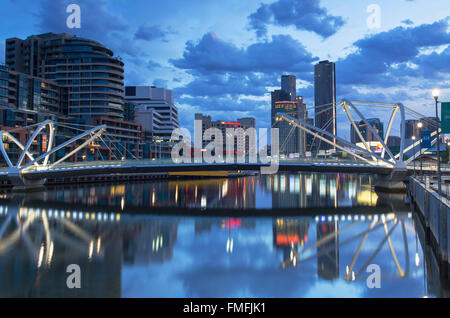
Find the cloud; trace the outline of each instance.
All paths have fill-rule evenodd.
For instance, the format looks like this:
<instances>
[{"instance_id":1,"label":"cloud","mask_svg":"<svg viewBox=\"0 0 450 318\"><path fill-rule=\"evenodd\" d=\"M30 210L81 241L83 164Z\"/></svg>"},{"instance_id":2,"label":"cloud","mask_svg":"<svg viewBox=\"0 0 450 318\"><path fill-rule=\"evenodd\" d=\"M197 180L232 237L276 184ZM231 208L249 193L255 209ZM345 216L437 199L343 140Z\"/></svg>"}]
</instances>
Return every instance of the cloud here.
<instances>
[{"instance_id":1,"label":"cloud","mask_svg":"<svg viewBox=\"0 0 450 318\"><path fill-rule=\"evenodd\" d=\"M69 15L66 11L67 6L74 2L71 0L42 0L38 11L36 15L37 21L37 27L43 32L65 32L92 39L102 42L109 42L111 33L116 32L122 33L128 30L128 25L120 15L112 13L108 10L108 2L104 0L93 1L87 0L78 0L77 3L80 7L81 11L81 29L71 29L67 27L66 20Z\"/></svg>"},{"instance_id":2,"label":"cloud","mask_svg":"<svg viewBox=\"0 0 450 318\"><path fill-rule=\"evenodd\" d=\"M161 64L158 63L154 61L150 60L147 63L147 69L149 70L153 70L157 68L161 67Z\"/></svg>"},{"instance_id":3,"label":"cloud","mask_svg":"<svg viewBox=\"0 0 450 318\"><path fill-rule=\"evenodd\" d=\"M408 19L404 20L400 22L407 25L413 25L414 23L412 20Z\"/></svg>"},{"instance_id":4,"label":"cloud","mask_svg":"<svg viewBox=\"0 0 450 318\"><path fill-rule=\"evenodd\" d=\"M302 44L288 35L273 35L271 41L259 42L252 44L245 48L240 48L229 42L224 41L216 34L211 32L204 35L198 43L188 41L182 58L169 60L174 66L200 74L224 73L229 72L237 73L248 72L288 72L306 73L311 71L311 63L317 60Z\"/></svg>"},{"instance_id":5,"label":"cloud","mask_svg":"<svg viewBox=\"0 0 450 318\"><path fill-rule=\"evenodd\" d=\"M146 41L151 41L158 40L158 39L164 42L167 42L166 36L175 32L169 30L165 30L160 27L161 26L155 25L150 25L152 26L145 25L143 25L138 28L133 38Z\"/></svg>"},{"instance_id":6,"label":"cloud","mask_svg":"<svg viewBox=\"0 0 450 318\"><path fill-rule=\"evenodd\" d=\"M262 4L257 10L248 17L249 21L249 28L255 30L258 37L266 36L267 32L267 25L286 26L293 26L297 29L313 32L319 35L323 38L327 38L336 33L345 23L343 17L330 15L326 8L320 7L320 0L279 0L270 4Z\"/></svg>"},{"instance_id":7,"label":"cloud","mask_svg":"<svg viewBox=\"0 0 450 318\"><path fill-rule=\"evenodd\" d=\"M396 72L396 68L403 64L403 70L405 70L405 63L413 61L424 64L425 60L418 58L422 48L436 48L450 43L450 33L447 32L449 18L430 24L425 24L414 27L405 27L401 26L388 31L375 34L356 41L354 45L358 50L337 62L336 72L339 73L338 82L342 84L369 85L374 85L380 87L391 87L389 86L404 84L404 79L397 77L391 75ZM405 71L402 75L407 75Z\"/></svg>"}]
</instances>

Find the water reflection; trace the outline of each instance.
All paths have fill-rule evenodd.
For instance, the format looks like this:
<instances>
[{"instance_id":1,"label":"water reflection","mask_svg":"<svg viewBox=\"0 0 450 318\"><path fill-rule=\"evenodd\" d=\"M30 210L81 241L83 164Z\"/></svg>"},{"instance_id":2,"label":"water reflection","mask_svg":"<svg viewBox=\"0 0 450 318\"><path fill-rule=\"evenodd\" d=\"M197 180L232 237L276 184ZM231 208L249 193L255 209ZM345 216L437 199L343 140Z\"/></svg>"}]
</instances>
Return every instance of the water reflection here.
<instances>
[{"instance_id":1,"label":"water reflection","mask_svg":"<svg viewBox=\"0 0 450 318\"><path fill-rule=\"evenodd\" d=\"M359 215L348 220L346 216L329 222L326 217L245 218L158 217L144 216L98 217L78 218L78 212L68 211L63 214L40 210L1 205L0 276L0 296L41 297L217 297L418 297L443 295L436 274L428 275L429 268L435 266L429 252L424 253L415 230L415 221L407 214ZM68 264L79 264L82 270L82 288L78 290L68 289L65 285ZM381 289L369 289L366 285L368 264L379 264L382 270Z\"/></svg>"},{"instance_id":2,"label":"water reflection","mask_svg":"<svg viewBox=\"0 0 450 318\"><path fill-rule=\"evenodd\" d=\"M265 175L242 178L191 180L175 180L156 182L137 183L113 185L109 184L99 185L85 185L49 187L47 191L27 197L27 199L76 205L112 207L122 211L137 207L139 211L169 207L191 209L219 208L240 210L245 209L288 209L309 208L369 206L376 206L378 201L378 195L372 191L373 177L369 175L300 173L292 174Z\"/></svg>"},{"instance_id":3,"label":"water reflection","mask_svg":"<svg viewBox=\"0 0 450 318\"><path fill-rule=\"evenodd\" d=\"M439 268L431 250L425 243L425 235L415 216L403 202L403 196L377 197L376 204L391 202L389 209L373 209L375 194L367 186L372 180L350 176L294 175L292 183L290 174L276 177L221 180L205 180L195 189L189 181L174 182L175 188L167 183L138 184L118 186L86 186L68 189L51 189L32 198L7 194L0 201L0 297L289 297L421 297L448 296L441 284ZM206 195L213 201L214 194L222 196L217 204L249 204L249 198L255 198L254 206L258 206L257 190L270 192L270 204L289 206L313 204L302 200L322 193L324 208L318 212L297 216L248 217L236 215L225 217L214 217L212 212L199 216L160 216L127 212L132 203L139 206L143 201L132 200L149 194L148 189L169 187L175 191L167 193L167 203L173 203L175 199L184 206L195 193ZM66 266L77 263L81 269L81 289L67 289L66 284ZM365 284L369 274L366 270L371 263L381 267L381 289L371 289ZM335 213L334 204L349 206L348 213ZM107 203L118 204L118 210L99 209ZM143 189L146 194L136 192L138 188ZM313 181L309 187L308 176ZM164 202L160 194L158 202ZM356 208L362 205L366 211ZM81 201L85 206L75 205ZM279 190L274 190L277 181Z\"/></svg>"}]
</instances>

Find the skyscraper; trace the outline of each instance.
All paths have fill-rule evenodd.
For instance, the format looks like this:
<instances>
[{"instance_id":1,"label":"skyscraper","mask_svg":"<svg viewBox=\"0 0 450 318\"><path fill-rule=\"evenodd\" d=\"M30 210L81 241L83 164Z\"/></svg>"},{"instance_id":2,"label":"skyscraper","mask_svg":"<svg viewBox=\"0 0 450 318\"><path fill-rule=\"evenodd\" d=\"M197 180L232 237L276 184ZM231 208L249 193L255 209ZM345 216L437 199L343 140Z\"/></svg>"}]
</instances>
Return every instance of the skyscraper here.
<instances>
[{"instance_id":1,"label":"skyscraper","mask_svg":"<svg viewBox=\"0 0 450 318\"><path fill-rule=\"evenodd\" d=\"M66 96L62 96L62 103L61 107L64 114L86 120L100 117L120 120L124 118L123 109L124 101L123 97L124 89L124 64L120 59L116 58L111 50L95 41L78 37L65 33L59 34L48 33L37 35L33 35L24 40L12 38L6 40L5 52L6 64L10 70L24 73L53 80L62 87L67 88L68 92Z\"/></svg>"},{"instance_id":2,"label":"skyscraper","mask_svg":"<svg viewBox=\"0 0 450 318\"><path fill-rule=\"evenodd\" d=\"M320 61L314 68L314 79L315 101L315 126L328 132L334 135L337 135L336 115L336 88L335 67L335 63L327 61ZM325 150L336 149L333 146L322 141L317 149L320 150Z\"/></svg>"},{"instance_id":3,"label":"skyscraper","mask_svg":"<svg viewBox=\"0 0 450 318\"><path fill-rule=\"evenodd\" d=\"M305 134L302 130L294 126L291 126L288 122L278 119L275 113L283 113L295 118L304 120L307 116L306 109L306 105L303 101L303 97L296 97L296 77L292 75L283 75L281 78L281 90L276 90L272 92L271 109L271 123L273 128L279 128L280 148L280 153L287 156L291 155L295 155L303 156L305 152L306 139Z\"/></svg>"},{"instance_id":4,"label":"skyscraper","mask_svg":"<svg viewBox=\"0 0 450 318\"><path fill-rule=\"evenodd\" d=\"M281 90L288 93L290 97L286 100L295 101L296 99L296 77L292 75L282 75L281 78Z\"/></svg>"}]
</instances>

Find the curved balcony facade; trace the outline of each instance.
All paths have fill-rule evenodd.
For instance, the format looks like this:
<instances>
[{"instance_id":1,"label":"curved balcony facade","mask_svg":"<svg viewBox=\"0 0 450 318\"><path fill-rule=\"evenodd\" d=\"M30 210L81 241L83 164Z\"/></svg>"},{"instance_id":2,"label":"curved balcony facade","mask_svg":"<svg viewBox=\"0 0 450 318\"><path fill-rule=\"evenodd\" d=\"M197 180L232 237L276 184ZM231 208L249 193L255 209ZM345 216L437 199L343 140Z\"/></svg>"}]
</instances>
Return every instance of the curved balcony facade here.
<instances>
[{"instance_id":1,"label":"curved balcony facade","mask_svg":"<svg viewBox=\"0 0 450 318\"><path fill-rule=\"evenodd\" d=\"M43 42L40 53L43 63L40 70L45 77L53 80L60 85L68 88L67 115L86 119L101 117L115 119L124 119L124 63L119 59L114 57L112 51L99 43L91 40L80 38L66 34L60 34Z\"/></svg>"}]
</instances>

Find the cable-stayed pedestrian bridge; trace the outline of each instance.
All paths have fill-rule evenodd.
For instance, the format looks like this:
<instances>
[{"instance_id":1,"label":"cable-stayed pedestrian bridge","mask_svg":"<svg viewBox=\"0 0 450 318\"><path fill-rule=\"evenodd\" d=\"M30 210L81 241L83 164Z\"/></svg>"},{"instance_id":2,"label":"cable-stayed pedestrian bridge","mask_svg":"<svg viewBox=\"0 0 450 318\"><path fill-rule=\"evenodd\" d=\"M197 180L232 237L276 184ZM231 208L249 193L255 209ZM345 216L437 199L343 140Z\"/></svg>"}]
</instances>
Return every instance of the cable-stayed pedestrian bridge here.
<instances>
[{"instance_id":1,"label":"cable-stayed pedestrian bridge","mask_svg":"<svg viewBox=\"0 0 450 318\"><path fill-rule=\"evenodd\" d=\"M351 124L354 128L363 146L354 144L342 137L331 134L326 127L318 128L289 114L277 113L278 118L289 123L293 129L300 129L320 140L349 155L351 159L334 159L312 158L282 159L272 151L271 161L250 163L246 162L218 163L176 163L171 160L138 160L124 147L120 149L120 144L111 139L112 135L108 133L105 125L83 129L79 125L56 122L49 120L33 125L0 132L1 139L0 150L7 167L0 170L0 180L8 180L16 187L32 187L44 185L48 178L68 178L74 180L80 176L167 174L178 176L214 176L225 175L211 172L239 173L243 171L259 171L264 167L276 164L279 171L305 171L328 172L371 173L379 175L379 186L389 188L403 187L403 181L408 172L407 165L421 153L414 153L407 159L405 154L414 150L421 141L420 139L407 148L405 136L405 115L407 108L400 104L358 102L343 100L340 104ZM358 108L357 104L367 104L374 107L390 108L392 111L385 136L380 136ZM91 147L96 143L100 143L113 152L115 160L66 162L75 156L84 148ZM374 151L365 140L353 118L355 113L367 126L367 128L382 146L382 152ZM400 136L400 152L395 156L387 146L397 114L400 114L399 126ZM55 145L56 127L77 131L78 134L69 135L61 144ZM21 150L16 161L12 160L6 148L7 143L13 144ZM28 131L30 136L24 146L13 134L18 131ZM45 146L35 147L39 138L46 141ZM123 160L128 157L134 157L134 160ZM436 135L438 131L433 131L432 136ZM436 144L436 137L431 144ZM415 112L416 116L424 116ZM421 149L422 153L427 149Z\"/></svg>"}]
</instances>

